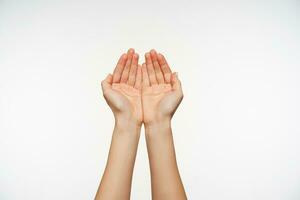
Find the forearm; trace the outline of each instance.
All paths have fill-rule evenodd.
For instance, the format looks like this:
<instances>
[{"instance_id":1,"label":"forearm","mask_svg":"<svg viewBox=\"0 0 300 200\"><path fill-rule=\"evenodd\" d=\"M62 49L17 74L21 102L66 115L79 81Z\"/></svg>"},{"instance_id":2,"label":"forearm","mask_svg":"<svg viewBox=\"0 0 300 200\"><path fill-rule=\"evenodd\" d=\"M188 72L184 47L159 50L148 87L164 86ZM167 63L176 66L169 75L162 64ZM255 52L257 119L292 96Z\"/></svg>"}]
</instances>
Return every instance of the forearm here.
<instances>
[{"instance_id":1,"label":"forearm","mask_svg":"<svg viewBox=\"0 0 300 200\"><path fill-rule=\"evenodd\" d=\"M161 122L150 124L152 125L145 125L146 135L146 140L151 172L152 196L154 200L158 199L162 199L166 200L171 199L187 199L185 193L184 189L179 173L177 165L175 152L172 133L171 128L171 124L170 120L162 120Z\"/></svg>"},{"instance_id":2,"label":"forearm","mask_svg":"<svg viewBox=\"0 0 300 200\"><path fill-rule=\"evenodd\" d=\"M113 133L109 154L106 166L95 200L103 200L110 199L108 200L121 199L130 199L130 195L132 176L140 134L141 125L138 125L128 120L116 120L115 127Z\"/></svg>"}]
</instances>

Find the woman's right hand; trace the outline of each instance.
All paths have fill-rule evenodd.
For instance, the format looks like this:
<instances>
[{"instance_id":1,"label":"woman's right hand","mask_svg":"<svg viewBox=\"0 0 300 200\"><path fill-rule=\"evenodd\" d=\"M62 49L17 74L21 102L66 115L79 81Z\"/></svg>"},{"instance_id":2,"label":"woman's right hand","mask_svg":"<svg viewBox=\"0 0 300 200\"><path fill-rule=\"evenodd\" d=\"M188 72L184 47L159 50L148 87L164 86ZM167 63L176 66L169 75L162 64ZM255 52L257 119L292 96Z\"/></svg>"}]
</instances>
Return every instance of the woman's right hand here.
<instances>
[{"instance_id":1,"label":"woman's right hand","mask_svg":"<svg viewBox=\"0 0 300 200\"><path fill-rule=\"evenodd\" d=\"M101 83L104 97L114 114L116 121L120 121L122 120L133 122L138 125L141 125L143 118L142 112L141 95L141 83L142 79L141 74L141 66L138 65L138 54L134 53L134 49L129 49L127 53L121 56L115 69L113 75L109 74Z\"/></svg>"}]
</instances>

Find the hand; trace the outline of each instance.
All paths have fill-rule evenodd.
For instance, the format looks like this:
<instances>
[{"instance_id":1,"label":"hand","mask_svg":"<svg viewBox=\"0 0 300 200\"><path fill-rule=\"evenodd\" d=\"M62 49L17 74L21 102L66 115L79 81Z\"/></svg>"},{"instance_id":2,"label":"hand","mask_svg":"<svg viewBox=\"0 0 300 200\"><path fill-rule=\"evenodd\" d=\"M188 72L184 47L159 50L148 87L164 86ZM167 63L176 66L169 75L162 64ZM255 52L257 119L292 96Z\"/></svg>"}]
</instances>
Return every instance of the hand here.
<instances>
[{"instance_id":1,"label":"hand","mask_svg":"<svg viewBox=\"0 0 300 200\"><path fill-rule=\"evenodd\" d=\"M177 166L171 128L169 123L183 97L181 85L176 73L172 73L164 57L153 50L145 55L147 61L142 66L138 65L138 54L134 53L134 49L129 49L127 53L121 56L115 69L113 75L109 74L102 82L103 95L114 114L116 121L106 167L95 199L130 199L130 194L132 177L142 122L145 124L145 129L147 146L151 175L152 195L153 199L187 199Z\"/></svg>"},{"instance_id":2,"label":"hand","mask_svg":"<svg viewBox=\"0 0 300 200\"><path fill-rule=\"evenodd\" d=\"M123 54L120 58L114 71L113 75L109 74L106 79L102 81L102 88L104 97L114 114L116 121L123 120L127 122L133 122L138 125L141 125L143 117L142 113L141 94L141 85L142 81L141 70L141 66L138 65L138 60L139 56L135 53L133 49L129 49L127 54Z\"/></svg>"},{"instance_id":3,"label":"hand","mask_svg":"<svg viewBox=\"0 0 300 200\"><path fill-rule=\"evenodd\" d=\"M145 54L146 65L145 62L142 66L142 78L143 76L142 90L143 119L145 125L151 124L155 122L159 122L165 120L170 120L172 117L183 98L183 94L180 82L178 78L177 73L172 73L168 64L166 60L162 54L157 54L155 50L151 50L150 53Z\"/></svg>"}]
</instances>

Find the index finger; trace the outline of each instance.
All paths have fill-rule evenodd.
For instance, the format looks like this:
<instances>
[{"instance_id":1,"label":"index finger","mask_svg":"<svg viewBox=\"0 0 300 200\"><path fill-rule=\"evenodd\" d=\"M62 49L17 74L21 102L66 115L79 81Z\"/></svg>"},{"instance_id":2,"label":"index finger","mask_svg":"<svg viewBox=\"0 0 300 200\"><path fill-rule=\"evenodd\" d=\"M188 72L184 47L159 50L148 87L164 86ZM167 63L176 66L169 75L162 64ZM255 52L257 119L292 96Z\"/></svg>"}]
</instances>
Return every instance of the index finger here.
<instances>
[{"instance_id":1,"label":"index finger","mask_svg":"<svg viewBox=\"0 0 300 200\"><path fill-rule=\"evenodd\" d=\"M162 72L163 72L164 76L166 82L169 83L171 82L171 76L172 72L164 56L163 56L160 52L157 56L159 64L160 64Z\"/></svg>"}]
</instances>

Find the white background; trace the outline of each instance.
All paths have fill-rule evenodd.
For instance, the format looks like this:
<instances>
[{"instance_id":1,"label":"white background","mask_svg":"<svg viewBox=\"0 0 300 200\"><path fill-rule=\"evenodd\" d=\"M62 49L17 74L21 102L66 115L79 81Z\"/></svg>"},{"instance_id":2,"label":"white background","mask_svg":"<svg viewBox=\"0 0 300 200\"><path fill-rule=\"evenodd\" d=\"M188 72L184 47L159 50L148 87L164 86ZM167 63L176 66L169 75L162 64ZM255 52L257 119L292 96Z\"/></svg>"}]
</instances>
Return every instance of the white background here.
<instances>
[{"instance_id":1,"label":"white background","mask_svg":"<svg viewBox=\"0 0 300 200\"><path fill-rule=\"evenodd\" d=\"M266 1L155 1L29 1L0 0L0 200L74 200L93 199L105 166L113 125L113 116L101 95L100 82L114 67L120 54L133 46L143 59L143 54L153 48L165 54L174 71L178 71L184 87L185 98L174 117L173 126L178 163L187 194L190 200L300 200L300 17L300 4L298 0ZM132 199L150 199L150 185L149 170L144 137L140 141L133 179Z\"/></svg>"}]
</instances>

